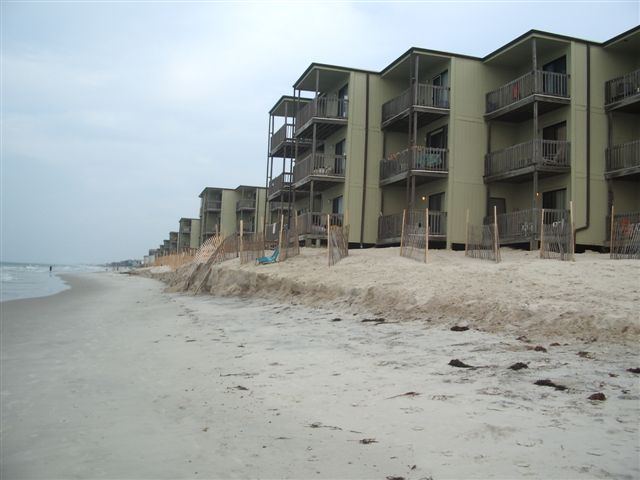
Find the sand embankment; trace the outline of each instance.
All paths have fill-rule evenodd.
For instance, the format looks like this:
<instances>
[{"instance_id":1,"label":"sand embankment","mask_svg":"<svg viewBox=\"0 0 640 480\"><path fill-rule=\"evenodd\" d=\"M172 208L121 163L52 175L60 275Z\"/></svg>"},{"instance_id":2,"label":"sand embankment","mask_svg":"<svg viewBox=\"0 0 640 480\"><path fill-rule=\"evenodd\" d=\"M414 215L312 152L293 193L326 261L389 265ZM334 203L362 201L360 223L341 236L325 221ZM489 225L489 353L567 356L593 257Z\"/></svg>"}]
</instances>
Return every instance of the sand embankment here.
<instances>
[{"instance_id":1,"label":"sand embankment","mask_svg":"<svg viewBox=\"0 0 640 480\"><path fill-rule=\"evenodd\" d=\"M190 291L202 285L201 291L222 295L254 296L289 303L331 308L351 312L366 312L395 320L416 319L434 324L465 323L487 332L498 332L537 338L552 336L627 342L640 340L640 262L632 260L610 260L607 255L588 253L577 255L575 263L540 259L537 253L502 248L502 263L497 264L465 257L463 252L436 250L430 252L427 265L400 257L398 248L351 250L350 256L331 268L327 267L326 250L304 248L301 255L285 262L269 265L240 264L237 258L215 266L202 286L205 271L197 271L189 286ZM146 269L146 273L167 282L171 291L185 291L187 277L193 268L186 266L174 273L166 269Z\"/></svg>"}]
</instances>

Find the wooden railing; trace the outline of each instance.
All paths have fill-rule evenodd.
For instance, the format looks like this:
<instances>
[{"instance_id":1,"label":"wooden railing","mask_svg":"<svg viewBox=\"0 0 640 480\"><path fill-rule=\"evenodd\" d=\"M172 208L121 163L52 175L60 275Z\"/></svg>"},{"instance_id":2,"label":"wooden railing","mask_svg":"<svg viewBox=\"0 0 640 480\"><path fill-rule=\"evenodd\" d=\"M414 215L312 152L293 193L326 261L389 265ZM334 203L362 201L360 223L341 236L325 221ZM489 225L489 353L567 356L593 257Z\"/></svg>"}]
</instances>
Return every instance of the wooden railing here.
<instances>
[{"instance_id":1,"label":"wooden railing","mask_svg":"<svg viewBox=\"0 0 640 480\"><path fill-rule=\"evenodd\" d=\"M327 218L330 217L330 224L333 225L342 226L343 222L343 214L330 214L314 212L307 212L298 216L297 222L299 235L327 235Z\"/></svg>"},{"instance_id":2,"label":"wooden railing","mask_svg":"<svg viewBox=\"0 0 640 480\"><path fill-rule=\"evenodd\" d=\"M380 216L378 222L378 242L382 241L395 239L399 239L401 235L403 216L403 212ZM439 211L429 211L429 237L442 236L446 236L447 212ZM414 219L415 227L419 228L423 227L422 223L425 214L423 210L415 210L409 213L409 217Z\"/></svg>"},{"instance_id":3,"label":"wooden railing","mask_svg":"<svg viewBox=\"0 0 640 480\"><path fill-rule=\"evenodd\" d=\"M270 203L269 201L270 210L272 211L285 210L285 211L289 209L289 204L288 202L276 201L271 201Z\"/></svg>"},{"instance_id":4,"label":"wooden railing","mask_svg":"<svg viewBox=\"0 0 640 480\"><path fill-rule=\"evenodd\" d=\"M236 210L245 209L255 209L256 200L255 199L242 199L237 201L236 204Z\"/></svg>"},{"instance_id":5,"label":"wooden railing","mask_svg":"<svg viewBox=\"0 0 640 480\"><path fill-rule=\"evenodd\" d=\"M552 96L569 98L568 81L568 76L565 74L537 70L529 72L486 94L486 113L490 113L499 109L517 102L534 94L542 94Z\"/></svg>"},{"instance_id":6,"label":"wooden railing","mask_svg":"<svg viewBox=\"0 0 640 480\"><path fill-rule=\"evenodd\" d=\"M605 106L625 99L640 93L640 69L634 71L617 78L610 80L605 83Z\"/></svg>"},{"instance_id":7,"label":"wooden railing","mask_svg":"<svg viewBox=\"0 0 640 480\"><path fill-rule=\"evenodd\" d=\"M542 209L526 209L497 215L497 221L499 237L501 241L516 241L520 240L524 242L530 240L539 239ZM569 221L569 211L560 209L544 209L544 224L551 224L558 222L564 222ZM493 216L488 216L484 218L485 226L494 222Z\"/></svg>"},{"instance_id":8,"label":"wooden railing","mask_svg":"<svg viewBox=\"0 0 640 480\"><path fill-rule=\"evenodd\" d=\"M291 182L292 178L292 173L285 172L272 179L269 184L268 193L269 196L277 192L288 188Z\"/></svg>"},{"instance_id":9,"label":"wooden railing","mask_svg":"<svg viewBox=\"0 0 640 480\"><path fill-rule=\"evenodd\" d=\"M348 99L340 98L334 94L330 96L320 97L305 105L296 115L296 124L295 131L298 132L310 120L315 117L324 118L342 118L346 119L348 116Z\"/></svg>"},{"instance_id":10,"label":"wooden railing","mask_svg":"<svg viewBox=\"0 0 640 480\"><path fill-rule=\"evenodd\" d=\"M627 168L636 167L640 166L640 139L617 145L606 149L606 172L610 172Z\"/></svg>"},{"instance_id":11,"label":"wooden railing","mask_svg":"<svg viewBox=\"0 0 640 480\"><path fill-rule=\"evenodd\" d=\"M449 109L449 97L450 87L419 83L417 87L417 96L413 102L413 106L432 107L445 109ZM412 88L409 88L396 97L384 103L382 107L382 120L383 122L403 112L412 106Z\"/></svg>"},{"instance_id":12,"label":"wooden railing","mask_svg":"<svg viewBox=\"0 0 640 480\"><path fill-rule=\"evenodd\" d=\"M443 173L447 173L448 169L447 149L419 146L414 146L399 152L388 157L380 161L380 181L411 170L428 171Z\"/></svg>"},{"instance_id":13,"label":"wooden railing","mask_svg":"<svg viewBox=\"0 0 640 480\"><path fill-rule=\"evenodd\" d=\"M293 139L294 129L294 125L291 123L286 123L274 133L271 137L271 141L270 145L271 149L272 149L284 142L284 141Z\"/></svg>"},{"instance_id":14,"label":"wooden railing","mask_svg":"<svg viewBox=\"0 0 640 480\"><path fill-rule=\"evenodd\" d=\"M310 176L327 176L341 178L345 176L346 159L346 155L341 155L317 153L309 156L294 165L293 178L294 183L304 179Z\"/></svg>"},{"instance_id":15,"label":"wooden railing","mask_svg":"<svg viewBox=\"0 0 640 480\"><path fill-rule=\"evenodd\" d=\"M538 140L533 140L509 147L505 149L493 152L485 156L485 176L490 176L504 173L533 165L543 166L564 167L570 167L570 143L566 141Z\"/></svg>"},{"instance_id":16,"label":"wooden railing","mask_svg":"<svg viewBox=\"0 0 640 480\"><path fill-rule=\"evenodd\" d=\"M212 211L210 210L217 211L221 210L222 206L222 201L220 200L207 200L205 203L205 210Z\"/></svg>"}]
</instances>

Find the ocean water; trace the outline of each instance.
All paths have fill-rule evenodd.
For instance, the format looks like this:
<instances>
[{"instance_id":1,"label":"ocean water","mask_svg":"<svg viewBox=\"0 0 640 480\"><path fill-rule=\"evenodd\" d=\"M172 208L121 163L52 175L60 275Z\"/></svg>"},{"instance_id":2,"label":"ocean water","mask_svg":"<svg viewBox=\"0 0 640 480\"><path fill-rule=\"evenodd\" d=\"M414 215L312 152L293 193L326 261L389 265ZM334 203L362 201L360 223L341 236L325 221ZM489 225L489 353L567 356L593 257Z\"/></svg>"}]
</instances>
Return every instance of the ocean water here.
<instances>
[{"instance_id":1,"label":"ocean water","mask_svg":"<svg viewBox=\"0 0 640 480\"><path fill-rule=\"evenodd\" d=\"M99 271L105 268L103 267L88 265L53 265L53 272L49 273L49 265L1 262L0 267L0 302L11 300L49 296L70 288L57 274Z\"/></svg>"}]
</instances>

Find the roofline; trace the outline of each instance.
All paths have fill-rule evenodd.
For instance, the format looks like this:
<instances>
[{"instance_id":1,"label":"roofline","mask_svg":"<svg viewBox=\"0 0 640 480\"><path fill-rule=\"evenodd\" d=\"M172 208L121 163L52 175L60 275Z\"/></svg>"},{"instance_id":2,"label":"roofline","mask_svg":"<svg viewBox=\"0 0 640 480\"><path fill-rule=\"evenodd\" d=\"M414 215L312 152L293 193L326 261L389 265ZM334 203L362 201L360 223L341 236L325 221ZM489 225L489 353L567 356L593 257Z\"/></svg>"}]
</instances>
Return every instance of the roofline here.
<instances>
[{"instance_id":1,"label":"roofline","mask_svg":"<svg viewBox=\"0 0 640 480\"><path fill-rule=\"evenodd\" d=\"M371 70L367 70L334 65L312 62L309 66L302 74L293 84L293 88L296 89L309 72L315 68L322 68L345 71L345 73L356 72L363 73L376 74L376 75L380 73Z\"/></svg>"},{"instance_id":2,"label":"roofline","mask_svg":"<svg viewBox=\"0 0 640 480\"><path fill-rule=\"evenodd\" d=\"M293 101L291 102L296 102L297 98L291 95L282 95L276 102L269 111L269 114L273 114L272 113L280 104L286 100ZM310 101L313 99L301 97L300 100L303 101Z\"/></svg>"},{"instance_id":3,"label":"roofline","mask_svg":"<svg viewBox=\"0 0 640 480\"><path fill-rule=\"evenodd\" d=\"M216 190L227 190L234 191L234 189L223 187L205 187L201 193L200 192L199 197L203 197L202 196L205 192L207 189Z\"/></svg>"},{"instance_id":4,"label":"roofline","mask_svg":"<svg viewBox=\"0 0 640 480\"><path fill-rule=\"evenodd\" d=\"M262 189L266 189L266 187L264 186L245 185L239 185L233 190L237 190L241 188L249 188Z\"/></svg>"},{"instance_id":5,"label":"roofline","mask_svg":"<svg viewBox=\"0 0 640 480\"><path fill-rule=\"evenodd\" d=\"M602 47L606 47L614 43L631 34L638 32L640 32L640 25L638 25L626 31L621 33L602 43Z\"/></svg>"},{"instance_id":6,"label":"roofline","mask_svg":"<svg viewBox=\"0 0 640 480\"><path fill-rule=\"evenodd\" d=\"M411 47L405 52L390 63L389 65L379 72L380 75L384 75L403 59L413 53L426 54L450 57L456 57L474 60L481 60L483 58L464 54L461 54L436 50L428 49L417 47Z\"/></svg>"}]
</instances>

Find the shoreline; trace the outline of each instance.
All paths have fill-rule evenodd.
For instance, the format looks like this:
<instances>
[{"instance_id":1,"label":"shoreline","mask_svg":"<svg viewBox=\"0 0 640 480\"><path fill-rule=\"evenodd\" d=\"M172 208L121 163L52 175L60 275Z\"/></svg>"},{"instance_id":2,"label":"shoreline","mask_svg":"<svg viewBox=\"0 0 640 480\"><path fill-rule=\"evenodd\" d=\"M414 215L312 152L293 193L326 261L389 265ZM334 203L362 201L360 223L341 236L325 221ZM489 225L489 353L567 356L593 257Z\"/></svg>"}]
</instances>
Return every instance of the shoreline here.
<instances>
[{"instance_id":1,"label":"shoreline","mask_svg":"<svg viewBox=\"0 0 640 480\"><path fill-rule=\"evenodd\" d=\"M351 312L367 311L371 315L397 320L418 320L433 325L463 324L482 331L528 337L537 340L549 337L596 340L634 344L640 340L640 321L636 312L640 301L640 263L635 260L609 260L608 256L591 252L577 255L575 263L538 259L538 253L502 248L503 261L499 264L465 257L463 252L437 250L429 252L429 262L425 264L400 257L397 248L350 250L350 255L330 269L326 265L326 249L303 248L301 255L285 262L268 265L240 264L237 258L214 266L201 292L222 296L252 297L314 307L326 307ZM139 270L133 273L158 279L166 283L170 292L183 292L191 266L187 265L174 272L166 267L153 267ZM198 271L189 291L204 280L205 272Z\"/></svg>"},{"instance_id":2,"label":"shoreline","mask_svg":"<svg viewBox=\"0 0 640 480\"><path fill-rule=\"evenodd\" d=\"M13 303L1 318L2 364L2 443L0 476L10 478L381 478L398 475L410 480L425 478L635 478L640 474L637 419L640 414L638 375L627 369L640 366L637 345L631 347L605 342L574 341L558 344L543 343L544 351L509 334L486 333L475 329L458 332L422 322L370 322L367 313L346 314L338 305L325 309L290 305L274 300L165 293L161 282L129 275L91 274L73 278L74 288L55 296ZM534 384L548 378L565 391ZM508 368L519 361L529 367L518 371ZM596 392L607 396L605 401L588 400ZM455 368L453 358L474 368Z\"/></svg>"}]
</instances>

